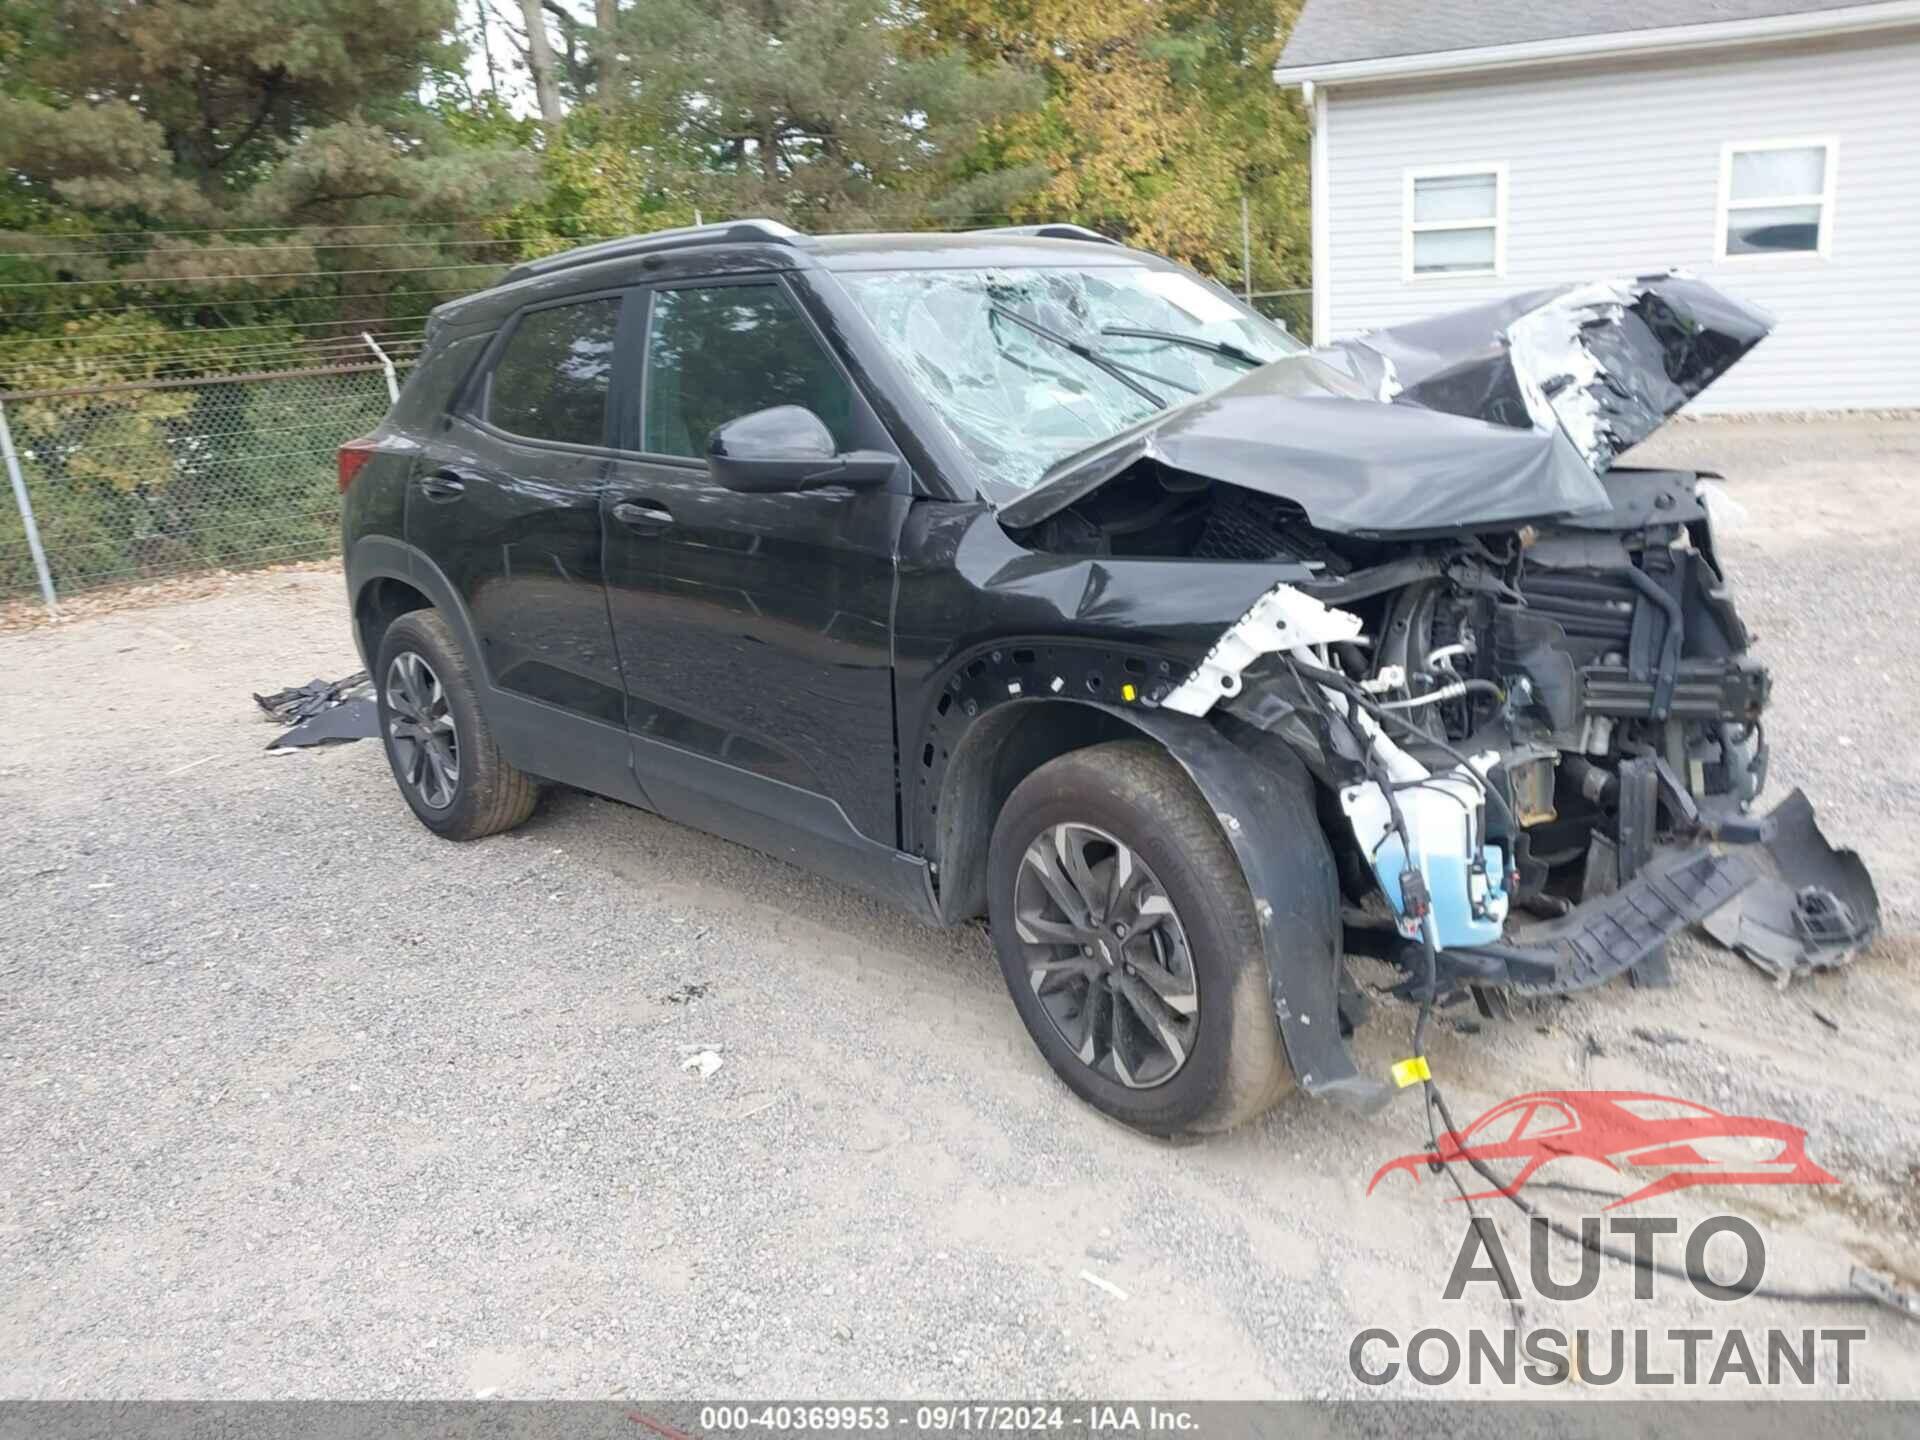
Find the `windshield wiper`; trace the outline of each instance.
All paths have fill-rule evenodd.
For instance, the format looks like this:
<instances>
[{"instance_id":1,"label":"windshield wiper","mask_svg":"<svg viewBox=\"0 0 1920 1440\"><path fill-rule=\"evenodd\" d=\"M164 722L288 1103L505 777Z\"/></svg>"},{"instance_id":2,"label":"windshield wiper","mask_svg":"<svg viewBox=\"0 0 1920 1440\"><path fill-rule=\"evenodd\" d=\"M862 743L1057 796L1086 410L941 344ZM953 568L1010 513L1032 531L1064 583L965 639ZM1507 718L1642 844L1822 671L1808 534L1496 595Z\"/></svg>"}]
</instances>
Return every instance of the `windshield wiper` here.
<instances>
[{"instance_id":1,"label":"windshield wiper","mask_svg":"<svg viewBox=\"0 0 1920 1440\"><path fill-rule=\"evenodd\" d=\"M1209 353L1256 368L1270 362L1243 348L1229 342L1211 340L1175 332L1144 328L1113 326L1103 328L1100 333L1111 336L1164 341Z\"/></svg>"},{"instance_id":2,"label":"windshield wiper","mask_svg":"<svg viewBox=\"0 0 1920 1440\"><path fill-rule=\"evenodd\" d=\"M1138 376L1192 394L1199 394L1197 388L1115 360L1090 346L1023 316L1003 305L992 304L989 311L1086 360L1158 408L1165 409L1169 402L1133 377Z\"/></svg>"}]
</instances>

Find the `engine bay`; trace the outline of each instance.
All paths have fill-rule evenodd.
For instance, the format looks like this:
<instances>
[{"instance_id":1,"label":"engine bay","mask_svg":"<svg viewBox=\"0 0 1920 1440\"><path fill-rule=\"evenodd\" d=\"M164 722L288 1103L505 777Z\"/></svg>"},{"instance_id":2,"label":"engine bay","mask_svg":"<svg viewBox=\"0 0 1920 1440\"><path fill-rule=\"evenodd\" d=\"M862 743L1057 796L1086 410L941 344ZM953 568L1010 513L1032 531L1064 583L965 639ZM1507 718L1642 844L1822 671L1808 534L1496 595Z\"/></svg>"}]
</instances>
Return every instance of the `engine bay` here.
<instances>
[{"instance_id":1,"label":"engine bay","mask_svg":"<svg viewBox=\"0 0 1920 1440\"><path fill-rule=\"evenodd\" d=\"M1015 537L1034 550L1097 556L1276 562L1302 578L1275 588L1183 690L1155 698L1189 714L1221 709L1225 722L1283 736L1345 810L1349 825L1330 824L1350 904L1384 897L1398 922L1385 937L1353 936L1351 948L1389 954L1419 935L1423 906L1444 912L1438 947L1487 962L1453 964L1454 978L1548 989L1580 988L1637 966L1648 976L1664 965L1664 937L1772 877L1768 935L1745 937L1744 954L1783 973L1846 959L1877 925L1877 903L1855 857L1833 853L1796 807L1790 866L1764 850L1780 826L1751 812L1767 776L1764 715L1771 681L1736 610L1714 547L1715 476L1616 467L1603 476L1609 510L1518 527L1391 537L1320 531L1287 499L1190 474L1147 458ZM1719 854L1729 842L1752 846L1760 864L1752 875ZM1410 902L1399 890L1415 867L1424 893Z\"/></svg>"}]
</instances>

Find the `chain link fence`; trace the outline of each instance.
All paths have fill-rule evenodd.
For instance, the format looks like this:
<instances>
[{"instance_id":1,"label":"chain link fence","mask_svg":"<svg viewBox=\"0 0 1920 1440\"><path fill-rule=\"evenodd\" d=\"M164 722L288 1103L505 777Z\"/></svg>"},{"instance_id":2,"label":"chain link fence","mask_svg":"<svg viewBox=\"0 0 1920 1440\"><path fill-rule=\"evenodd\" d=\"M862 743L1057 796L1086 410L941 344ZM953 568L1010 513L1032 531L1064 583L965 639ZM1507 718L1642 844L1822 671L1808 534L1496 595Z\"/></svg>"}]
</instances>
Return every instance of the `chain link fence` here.
<instances>
[{"instance_id":1,"label":"chain link fence","mask_svg":"<svg viewBox=\"0 0 1920 1440\"><path fill-rule=\"evenodd\" d=\"M254 566L325 556L338 547L340 505L335 454L340 443L375 427L392 403L387 368L371 362L269 372L0 393L16 501L23 490L27 506L0 501L0 600L33 594L42 587L26 513L30 513L55 593L209 569Z\"/></svg>"},{"instance_id":2,"label":"chain link fence","mask_svg":"<svg viewBox=\"0 0 1920 1440\"><path fill-rule=\"evenodd\" d=\"M1253 292L1249 299L1254 308L1269 319L1278 322L1294 337L1307 344L1312 344L1312 290L1306 288Z\"/></svg>"},{"instance_id":3,"label":"chain link fence","mask_svg":"<svg viewBox=\"0 0 1920 1440\"><path fill-rule=\"evenodd\" d=\"M339 545L336 451L341 442L374 428L390 405L392 375L372 359L357 363L66 388L0 392L0 440L17 504L0 500L0 602L41 593L68 594L96 587L218 568L240 568L325 556ZM1310 290L1255 292L1253 305L1303 339L1311 339Z\"/></svg>"}]
</instances>

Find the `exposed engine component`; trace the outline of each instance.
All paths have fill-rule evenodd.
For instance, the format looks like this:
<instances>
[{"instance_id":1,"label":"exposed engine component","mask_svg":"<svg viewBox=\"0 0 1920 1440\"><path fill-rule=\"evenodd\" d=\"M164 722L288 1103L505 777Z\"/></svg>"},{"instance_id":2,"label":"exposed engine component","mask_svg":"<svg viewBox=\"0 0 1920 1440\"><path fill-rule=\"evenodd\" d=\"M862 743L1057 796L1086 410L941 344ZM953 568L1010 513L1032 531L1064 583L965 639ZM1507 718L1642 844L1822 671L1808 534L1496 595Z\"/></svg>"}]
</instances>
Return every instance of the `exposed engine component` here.
<instances>
[{"instance_id":1,"label":"exposed engine component","mask_svg":"<svg viewBox=\"0 0 1920 1440\"><path fill-rule=\"evenodd\" d=\"M1221 705L1242 721L1282 735L1312 764L1352 830L1349 895L1384 894L1403 941L1431 922L1452 981L1540 992L1584 988L1642 964L1656 974L1665 936L1719 911L1743 952L1797 968L1836 962L1870 935L1878 909L1844 858L1809 841L1798 846L1793 867L1696 848L1708 836L1764 843L1774 830L1745 813L1765 781L1767 754L1761 723L1770 684L1722 582L1698 475L1614 468L1606 477L1612 512L1549 524L1391 544L1316 530L1295 504L1144 461L1022 536L1031 547L1101 555L1151 554L1220 562L1276 562L1291 577L1268 592L1186 677L1149 698L1194 716ZM1505 935L1509 907L1550 921L1524 945ZM1775 873L1794 869L1833 880L1778 894Z\"/></svg>"}]
</instances>

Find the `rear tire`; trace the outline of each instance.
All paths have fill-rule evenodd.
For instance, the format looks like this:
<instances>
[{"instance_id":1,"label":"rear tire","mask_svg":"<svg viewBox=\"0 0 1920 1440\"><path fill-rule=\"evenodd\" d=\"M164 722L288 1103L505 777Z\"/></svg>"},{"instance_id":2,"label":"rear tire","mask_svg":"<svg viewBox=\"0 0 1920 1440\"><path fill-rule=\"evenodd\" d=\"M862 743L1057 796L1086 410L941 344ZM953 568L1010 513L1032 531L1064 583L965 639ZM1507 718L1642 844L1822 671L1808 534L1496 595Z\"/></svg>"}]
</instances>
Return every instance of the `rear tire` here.
<instances>
[{"instance_id":1,"label":"rear tire","mask_svg":"<svg viewBox=\"0 0 1920 1440\"><path fill-rule=\"evenodd\" d=\"M382 741L400 791L422 824L445 839L473 840L517 827L533 813L542 792L539 784L502 758L479 702L468 660L443 618L433 609L404 613L385 631L373 671Z\"/></svg>"},{"instance_id":2,"label":"rear tire","mask_svg":"<svg viewBox=\"0 0 1920 1440\"><path fill-rule=\"evenodd\" d=\"M1265 1112L1292 1088L1270 990L1266 958L1250 892L1220 825L1183 769L1160 748L1146 741L1119 741L1075 751L1041 766L1014 790L997 819L989 859L989 900L995 948L1016 1007L1043 1055L1074 1093L1125 1124L1160 1136L1223 1131ZM1072 911L1085 897L1074 881L1092 894L1078 922Z\"/></svg>"}]
</instances>

